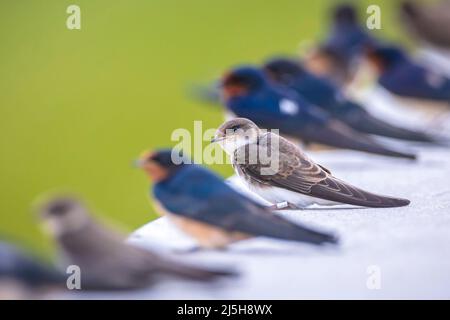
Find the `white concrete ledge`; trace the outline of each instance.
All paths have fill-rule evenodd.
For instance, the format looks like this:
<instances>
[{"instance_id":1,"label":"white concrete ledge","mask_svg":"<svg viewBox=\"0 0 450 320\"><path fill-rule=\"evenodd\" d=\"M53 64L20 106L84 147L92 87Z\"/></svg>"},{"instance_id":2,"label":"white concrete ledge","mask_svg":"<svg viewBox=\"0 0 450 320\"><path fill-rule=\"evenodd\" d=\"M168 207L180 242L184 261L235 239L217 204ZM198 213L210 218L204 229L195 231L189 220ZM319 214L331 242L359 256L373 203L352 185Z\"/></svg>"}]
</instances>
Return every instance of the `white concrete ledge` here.
<instances>
[{"instance_id":1,"label":"white concrete ledge","mask_svg":"<svg viewBox=\"0 0 450 320\"><path fill-rule=\"evenodd\" d=\"M171 253L185 260L207 265L221 265L232 266L241 272L241 277L211 286L185 282L167 282L144 291L115 294L84 294L83 297L165 299L309 299L313 298L326 299L366 298L370 299L413 298L450 298L450 187L448 181L450 177L450 151L441 149L422 149L418 163L396 160L343 151L337 151L313 154L313 158L333 171L337 176L372 191L409 198L412 202L409 207L390 209L363 209L344 206L332 209L319 208L297 211L285 211L281 213L291 218L321 228L338 232L343 240L339 248L326 247L322 248L282 241L260 238L239 242L226 251L192 252L187 251L195 245L191 239L175 229L163 218L145 225L132 234L129 241L138 245ZM367 285L371 265L380 271L380 289L370 289Z\"/></svg>"}]
</instances>

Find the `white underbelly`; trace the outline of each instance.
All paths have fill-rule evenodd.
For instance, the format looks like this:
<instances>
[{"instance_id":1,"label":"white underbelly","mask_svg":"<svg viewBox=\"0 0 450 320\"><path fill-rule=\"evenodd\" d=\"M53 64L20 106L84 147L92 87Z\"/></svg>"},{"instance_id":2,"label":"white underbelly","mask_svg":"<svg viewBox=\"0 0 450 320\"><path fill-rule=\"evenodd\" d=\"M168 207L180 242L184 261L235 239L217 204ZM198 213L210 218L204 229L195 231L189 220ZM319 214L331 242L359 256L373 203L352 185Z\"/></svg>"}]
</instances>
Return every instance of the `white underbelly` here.
<instances>
[{"instance_id":1,"label":"white underbelly","mask_svg":"<svg viewBox=\"0 0 450 320\"><path fill-rule=\"evenodd\" d=\"M300 208L307 207L314 204L327 206L331 205L335 205L339 203L337 203L332 201L321 199L295 192L285 189L277 187L260 187L253 185L248 184L249 189L271 203L276 204L284 202L288 202Z\"/></svg>"}]
</instances>

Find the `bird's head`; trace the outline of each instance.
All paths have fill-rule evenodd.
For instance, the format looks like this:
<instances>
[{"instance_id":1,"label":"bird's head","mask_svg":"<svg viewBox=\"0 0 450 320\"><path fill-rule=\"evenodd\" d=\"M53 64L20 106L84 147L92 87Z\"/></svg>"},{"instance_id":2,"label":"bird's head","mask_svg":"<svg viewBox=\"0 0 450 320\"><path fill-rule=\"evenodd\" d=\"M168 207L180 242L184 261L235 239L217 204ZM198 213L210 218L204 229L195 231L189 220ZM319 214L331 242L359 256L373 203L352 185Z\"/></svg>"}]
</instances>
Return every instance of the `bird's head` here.
<instances>
[{"instance_id":1,"label":"bird's head","mask_svg":"<svg viewBox=\"0 0 450 320\"><path fill-rule=\"evenodd\" d=\"M269 77L276 82L286 84L290 84L297 76L301 75L304 71L300 64L292 59L284 58L274 58L265 63L263 67L264 70Z\"/></svg>"},{"instance_id":2,"label":"bird's head","mask_svg":"<svg viewBox=\"0 0 450 320\"><path fill-rule=\"evenodd\" d=\"M338 83L346 83L351 77L351 73L348 59L338 50L326 44L324 44L312 49L304 58L302 62L308 71L318 76L332 79Z\"/></svg>"},{"instance_id":3,"label":"bird's head","mask_svg":"<svg viewBox=\"0 0 450 320\"><path fill-rule=\"evenodd\" d=\"M348 3L344 3L346 4L341 4L336 6L332 11L332 19L334 23L340 25L344 24L349 25L354 25L358 23L358 19L357 14L355 8L352 4Z\"/></svg>"},{"instance_id":4,"label":"bird's head","mask_svg":"<svg viewBox=\"0 0 450 320\"><path fill-rule=\"evenodd\" d=\"M161 149L163 150L150 151L144 152L135 163L135 165L143 170L148 176L152 181L157 182L164 180L170 176L185 165L191 163L189 159L182 154L181 151L174 149Z\"/></svg>"},{"instance_id":5,"label":"bird's head","mask_svg":"<svg viewBox=\"0 0 450 320\"><path fill-rule=\"evenodd\" d=\"M39 216L43 222L45 228L52 236L57 237L78 231L87 225L91 219L85 205L79 200L71 196L57 196L42 202L38 209Z\"/></svg>"},{"instance_id":6,"label":"bird's head","mask_svg":"<svg viewBox=\"0 0 450 320\"><path fill-rule=\"evenodd\" d=\"M234 69L224 75L221 81L222 94L225 99L229 99L238 96L242 96L259 89L263 87L266 83L266 79L264 73L257 68L250 66L242 66Z\"/></svg>"},{"instance_id":7,"label":"bird's head","mask_svg":"<svg viewBox=\"0 0 450 320\"><path fill-rule=\"evenodd\" d=\"M394 46L380 46L376 47L368 47L366 50L366 55L368 59L369 63L371 63L376 69L380 73L394 64L398 61L400 61L405 58L405 55L401 49Z\"/></svg>"},{"instance_id":8,"label":"bird's head","mask_svg":"<svg viewBox=\"0 0 450 320\"><path fill-rule=\"evenodd\" d=\"M236 118L222 124L217 130L212 142L216 142L220 144L223 149L229 154L232 155L236 149L244 145L257 142L260 130L256 124L249 120L245 118Z\"/></svg>"}]
</instances>

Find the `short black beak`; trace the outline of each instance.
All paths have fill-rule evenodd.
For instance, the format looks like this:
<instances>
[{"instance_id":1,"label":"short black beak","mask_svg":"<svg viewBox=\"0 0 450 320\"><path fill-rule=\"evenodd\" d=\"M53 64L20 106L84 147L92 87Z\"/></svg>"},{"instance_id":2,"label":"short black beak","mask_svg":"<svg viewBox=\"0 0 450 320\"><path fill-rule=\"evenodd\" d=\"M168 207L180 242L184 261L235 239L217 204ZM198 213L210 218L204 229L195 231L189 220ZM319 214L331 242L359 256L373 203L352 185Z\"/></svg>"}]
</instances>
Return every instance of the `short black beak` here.
<instances>
[{"instance_id":1,"label":"short black beak","mask_svg":"<svg viewBox=\"0 0 450 320\"><path fill-rule=\"evenodd\" d=\"M219 142L225 139L224 137L215 137L213 138L212 138L210 142L213 143Z\"/></svg>"},{"instance_id":2,"label":"short black beak","mask_svg":"<svg viewBox=\"0 0 450 320\"><path fill-rule=\"evenodd\" d=\"M140 159L137 159L132 162L132 166L135 168L142 168L144 164L144 160Z\"/></svg>"}]
</instances>

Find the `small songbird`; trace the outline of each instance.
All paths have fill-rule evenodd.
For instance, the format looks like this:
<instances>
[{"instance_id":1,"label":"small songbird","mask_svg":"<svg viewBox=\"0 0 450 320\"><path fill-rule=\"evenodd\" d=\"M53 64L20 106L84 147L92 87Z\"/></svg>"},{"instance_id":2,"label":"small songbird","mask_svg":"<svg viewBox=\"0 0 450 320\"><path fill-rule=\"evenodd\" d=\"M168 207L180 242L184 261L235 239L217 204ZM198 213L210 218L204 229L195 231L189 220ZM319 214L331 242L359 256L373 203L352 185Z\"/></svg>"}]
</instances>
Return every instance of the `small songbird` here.
<instances>
[{"instance_id":1,"label":"small songbird","mask_svg":"<svg viewBox=\"0 0 450 320\"><path fill-rule=\"evenodd\" d=\"M263 132L252 121L242 118L237 118L224 123L219 127L214 138L230 156L235 172L247 185L249 189L273 204L287 202L294 207L303 208L313 204L325 205L346 204L368 207L399 207L409 205L409 200L378 195L362 190L334 177L330 171L312 160L295 145L287 140L271 132ZM267 154L267 159L260 157Z\"/></svg>"},{"instance_id":2,"label":"small songbird","mask_svg":"<svg viewBox=\"0 0 450 320\"><path fill-rule=\"evenodd\" d=\"M55 290L62 289L65 284L66 276L53 266L43 262L19 249L16 246L6 242L0 242L0 300L12 298L17 299L27 299L38 298Z\"/></svg>"},{"instance_id":3,"label":"small songbird","mask_svg":"<svg viewBox=\"0 0 450 320\"><path fill-rule=\"evenodd\" d=\"M294 91L271 82L260 69L248 66L243 66L235 69L225 75L222 81L222 96L223 102L229 112L234 116L247 118L253 121L262 128L280 129L280 133L292 139L299 139L306 143L317 143L333 147L366 152L381 155L411 159L415 159L415 155L391 149L377 142L370 136L354 130L341 121L335 119L326 112L308 102Z\"/></svg>"},{"instance_id":4,"label":"small songbird","mask_svg":"<svg viewBox=\"0 0 450 320\"><path fill-rule=\"evenodd\" d=\"M355 8L350 4L342 4L333 8L331 14L331 24L329 33L325 41L305 57L305 66L312 72L317 75L323 76L333 81L336 85L343 86L352 80L355 73L357 64L355 61L359 56L362 49L367 45L377 41L361 26Z\"/></svg>"},{"instance_id":5,"label":"small songbird","mask_svg":"<svg viewBox=\"0 0 450 320\"><path fill-rule=\"evenodd\" d=\"M41 217L58 244L67 265L75 265L79 267L81 272L81 289L104 290L138 289L149 286L165 277L203 281L208 281L233 274L227 271L214 271L186 265L142 248L131 245L124 242L124 237L96 222L88 212L86 207L78 200L72 197L63 196L52 199L41 206L39 210Z\"/></svg>"},{"instance_id":6,"label":"small songbird","mask_svg":"<svg viewBox=\"0 0 450 320\"><path fill-rule=\"evenodd\" d=\"M446 104L450 104L450 79L425 68L412 61L404 51L396 46L386 45L381 45L370 48L367 52L368 59L376 68L379 74L378 83L387 90L396 95L407 98L412 98L442 102Z\"/></svg>"},{"instance_id":7,"label":"small songbird","mask_svg":"<svg viewBox=\"0 0 450 320\"><path fill-rule=\"evenodd\" d=\"M335 235L315 231L285 219L277 215L270 209L248 198L230 187L219 177L210 171L198 165L194 164L186 157L180 157L178 151L172 150L162 150L151 153L147 153L138 160L138 166L142 168L153 182L153 195L157 203L156 207L161 214L166 216L178 227L197 241L200 247L207 248L221 249L234 242L256 236L261 236L314 244L337 243Z\"/></svg>"},{"instance_id":8,"label":"small songbird","mask_svg":"<svg viewBox=\"0 0 450 320\"><path fill-rule=\"evenodd\" d=\"M442 0L438 2L426 5L420 4L416 1L404 1L401 6L401 12L403 20L409 32L424 42L439 48L446 49L450 49L450 33L447 31L450 30L450 0Z\"/></svg>"},{"instance_id":9,"label":"small songbird","mask_svg":"<svg viewBox=\"0 0 450 320\"><path fill-rule=\"evenodd\" d=\"M436 138L430 136L425 133L404 128L393 125L378 118L373 116L360 105L346 98L344 94L332 83L325 78L317 76L309 72L298 62L292 59L284 58L275 58L268 61L263 67L271 79L279 84L284 85L294 90L305 98L309 102L321 108L325 111L332 115L332 117L341 121L350 127L360 132L404 140L422 142L438 142Z\"/></svg>"}]
</instances>

